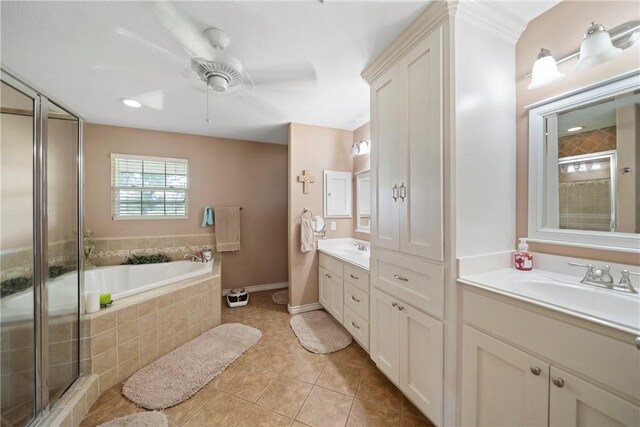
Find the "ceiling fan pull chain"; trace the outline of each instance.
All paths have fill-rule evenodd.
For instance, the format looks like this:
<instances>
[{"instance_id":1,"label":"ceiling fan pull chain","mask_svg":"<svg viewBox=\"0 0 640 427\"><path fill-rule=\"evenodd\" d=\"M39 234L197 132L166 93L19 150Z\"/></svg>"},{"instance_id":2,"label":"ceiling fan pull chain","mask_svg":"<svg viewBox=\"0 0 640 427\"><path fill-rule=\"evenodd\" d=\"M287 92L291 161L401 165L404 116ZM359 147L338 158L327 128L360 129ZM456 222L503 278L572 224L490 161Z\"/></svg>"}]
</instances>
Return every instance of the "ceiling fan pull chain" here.
<instances>
[{"instance_id":1,"label":"ceiling fan pull chain","mask_svg":"<svg viewBox=\"0 0 640 427\"><path fill-rule=\"evenodd\" d=\"M206 123L210 123L209 112L209 85L205 83L206 87L206 117L205 121Z\"/></svg>"}]
</instances>

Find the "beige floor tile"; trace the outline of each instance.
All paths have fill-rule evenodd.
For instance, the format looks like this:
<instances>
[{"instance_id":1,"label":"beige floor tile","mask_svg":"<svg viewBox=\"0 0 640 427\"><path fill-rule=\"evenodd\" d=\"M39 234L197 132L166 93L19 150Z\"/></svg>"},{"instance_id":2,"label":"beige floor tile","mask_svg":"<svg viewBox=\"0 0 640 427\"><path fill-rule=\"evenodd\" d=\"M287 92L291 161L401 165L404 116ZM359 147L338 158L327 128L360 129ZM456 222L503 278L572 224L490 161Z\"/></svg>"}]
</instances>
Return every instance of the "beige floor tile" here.
<instances>
[{"instance_id":1,"label":"beige floor tile","mask_svg":"<svg viewBox=\"0 0 640 427\"><path fill-rule=\"evenodd\" d=\"M283 375L310 383L315 383L322 371L328 359L328 356L311 353L305 350L296 353L289 361L281 373Z\"/></svg>"},{"instance_id":2,"label":"beige floor tile","mask_svg":"<svg viewBox=\"0 0 640 427\"><path fill-rule=\"evenodd\" d=\"M254 403L256 402L277 375L275 372L248 364L241 369L240 372L228 381L220 386L221 389L233 395Z\"/></svg>"},{"instance_id":3,"label":"beige floor tile","mask_svg":"<svg viewBox=\"0 0 640 427\"><path fill-rule=\"evenodd\" d=\"M280 375L271 384L265 391L257 403L260 406L288 417L294 418L306 399L312 387L311 384Z\"/></svg>"},{"instance_id":4,"label":"beige floor tile","mask_svg":"<svg viewBox=\"0 0 640 427\"><path fill-rule=\"evenodd\" d=\"M401 406L403 396L399 389L379 371L369 370L365 369L361 378L356 395L356 398L368 401L377 404L382 405L399 410Z\"/></svg>"},{"instance_id":5,"label":"beige floor tile","mask_svg":"<svg viewBox=\"0 0 640 427\"><path fill-rule=\"evenodd\" d=\"M401 412L403 416L420 419L426 419L425 415L411 402L404 396L403 396L401 408Z\"/></svg>"},{"instance_id":6,"label":"beige floor tile","mask_svg":"<svg viewBox=\"0 0 640 427\"><path fill-rule=\"evenodd\" d=\"M362 372L363 368L352 365L348 365L335 362L330 359L321 374L316 383L317 385L336 391L352 396L355 396Z\"/></svg>"},{"instance_id":7,"label":"beige floor tile","mask_svg":"<svg viewBox=\"0 0 640 427\"><path fill-rule=\"evenodd\" d=\"M243 361L239 358L230 365L209 383L209 385L214 387L219 388L231 379L241 371L246 365Z\"/></svg>"},{"instance_id":8,"label":"beige floor tile","mask_svg":"<svg viewBox=\"0 0 640 427\"><path fill-rule=\"evenodd\" d=\"M268 345L258 349L245 360L255 366L262 367L280 373L297 350L292 350L286 347L275 345Z\"/></svg>"},{"instance_id":9,"label":"beige floor tile","mask_svg":"<svg viewBox=\"0 0 640 427\"><path fill-rule=\"evenodd\" d=\"M116 418L121 417L135 413L146 411L143 409L138 407L121 395L118 395L106 404L99 407L87 415L80 424L81 427L93 427L112 420Z\"/></svg>"},{"instance_id":10,"label":"beige floor tile","mask_svg":"<svg viewBox=\"0 0 640 427\"><path fill-rule=\"evenodd\" d=\"M361 367L365 366L366 363L370 356L354 341L351 345L344 349L331 354L330 359L336 362Z\"/></svg>"},{"instance_id":11,"label":"beige floor tile","mask_svg":"<svg viewBox=\"0 0 640 427\"><path fill-rule=\"evenodd\" d=\"M184 425L193 415L215 396L219 391L210 386L205 386L189 399L173 407L167 409L163 412L169 417L169 421L175 425L180 426Z\"/></svg>"},{"instance_id":12,"label":"beige floor tile","mask_svg":"<svg viewBox=\"0 0 640 427\"><path fill-rule=\"evenodd\" d=\"M360 400L355 399L352 406L346 425L356 427L387 427L398 426L400 421L400 413L401 412L384 407Z\"/></svg>"},{"instance_id":13,"label":"beige floor tile","mask_svg":"<svg viewBox=\"0 0 640 427\"><path fill-rule=\"evenodd\" d=\"M235 426L246 414L252 406L249 402L223 392L219 392L211 399L186 422L185 426L194 427L202 427L213 426L217 427L226 426Z\"/></svg>"},{"instance_id":14,"label":"beige floor tile","mask_svg":"<svg viewBox=\"0 0 640 427\"><path fill-rule=\"evenodd\" d=\"M428 419L424 418L425 419L420 419L403 416L401 416L400 421L400 427L435 427L435 425L431 423Z\"/></svg>"},{"instance_id":15,"label":"beige floor tile","mask_svg":"<svg viewBox=\"0 0 640 427\"><path fill-rule=\"evenodd\" d=\"M238 425L238 427L284 427L292 425L293 420L276 413L254 405L249 411L246 416L242 419Z\"/></svg>"},{"instance_id":16,"label":"beige floor tile","mask_svg":"<svg viewBox=\"0 0 640 427\"><path fill-rule=\"evenodd\" d=\"M327 426L336 427L345 425L353 399L346 395L316 386L314 386L310 394L295 419L311 426Z\"/></svg>"}]
</instances>

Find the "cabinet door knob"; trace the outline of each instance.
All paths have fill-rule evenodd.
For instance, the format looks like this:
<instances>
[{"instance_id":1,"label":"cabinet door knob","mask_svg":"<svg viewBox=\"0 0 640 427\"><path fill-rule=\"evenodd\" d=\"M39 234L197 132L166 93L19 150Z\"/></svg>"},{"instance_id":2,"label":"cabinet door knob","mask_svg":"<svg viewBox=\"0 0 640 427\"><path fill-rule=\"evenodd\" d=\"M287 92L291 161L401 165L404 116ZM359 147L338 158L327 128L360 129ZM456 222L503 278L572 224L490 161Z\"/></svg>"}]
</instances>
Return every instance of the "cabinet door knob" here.
<instances>
[{"instance_id":1,"label":"cabinet door knob","mask_svg":"<svg viewBox=\"0 0 640 427\"><path fill-rule=\"evenodd\" d=\"M535 376L539 376L541 373L541 368L537 366L531 366L530 369L531 373L535 375Z\"/></svg>"},{"instance_id":2,"label":"cabinet door knob","mask_svg":"<svg viewBox=\"0 0 640 427\"><path fill-rule=\"evenodd\" d=\"M401 311L405 309L405 307L401 305L402 306L398 306L398 309Z\"/></svg>"},{"instance_id":3,"label":"cabinet door knob","mask_svg":"<svg viewBox=\"0 0 640 427\"><path fill-rule=\"evenodd\" d=\"M398 303L397 302L393 302L392 305L392 307L397 307L398 305Z\"/></svg>"},{"instance_id":4,"label":"cabinet door knob","mask_svg":"<svg viewBox=\"0 0 640 427\"><path fill-rule=\"evenodd\" d=\"M552 381L558 388L560 388L564 387L565 382L564 381L561 377L555 377L557 378L553 378Z\"/></svg>"},{"instance_id":5,"label":"cabinet door knob","mask_svg":"<svg viewBox=\"0 0 640 427\"><path fill-rule=\"evenodd\" d=\"M352 275L354 274L350 274L350 277L353 279L357 280L360 278L357 276Z\"/></svg>"},{"instance_id":6,"label":"cabinet door knob","mask_svg":"<svg viewBox=\"0 0 640 427\"><path fill-rule=\"evenodd\" d=\"M395 201L396 203L399 196L399 189L397 185L398 184L394 184L394 186L392 189L392 198L394 199L394 203Z\"/></svg>"},{"instance_id":7,"label":"cabinet door knob","mask_svg":"<svg viewBox=\"0 0 640 427\"><path fill-rule=\"evenodd\" d=\"M635 339L635 343L637 348L640 349L640 337L636 337Z\"/></svg>"},{"instance_id":8,"label":"cabinet door knob","mask_svg":"<svg viewBox=\"0 0 640 427\"><path fill-rule=\"evenodd\" d=\"M353 327L357 328L355 329L360 329L360 328L356 323L352 321L351 323Z\"/></svg>"},{"instance_id":9,"label":"cabinet door knob","mask_svg":"<svg viewBox=\"0 0 640 427\"><path fill-rule=\"evenodd\" d=\"M329 274L325 274L326 277L330 279L332 276Z\"/></svg>"},{"instance_id":10,"label":"cabinet door knob","mask_svg":"<svg viewBox=\"0 0 640 427\"><path fill-rule=\"evenodd\" d=\"M352 294L351 298L352 300L358 303L361 302L360 299L358 299L354 296Z\"/></svg>"},{"instance_id":11,"label":"cabinet door knob","mask_svg":"<svg viewBox=\"0 0 640 427\"><path fill-rule=\"evenodd\" d=\"M403 182L402 184L399 188L399 196L402 200L403 201L406 199L407 195L407 188Z\"/></svg>"},{"instance_id":12,"label":"cabinet door knob","mask_svg":"<svg viewBox=\"0 0 640 427\"><path fill-rule=\"evenodd\" d=\"M402 276L400 276L396 274L394 274L394 278L401 281L407 282L410 280Z\"/></svg>"}]
</instances>

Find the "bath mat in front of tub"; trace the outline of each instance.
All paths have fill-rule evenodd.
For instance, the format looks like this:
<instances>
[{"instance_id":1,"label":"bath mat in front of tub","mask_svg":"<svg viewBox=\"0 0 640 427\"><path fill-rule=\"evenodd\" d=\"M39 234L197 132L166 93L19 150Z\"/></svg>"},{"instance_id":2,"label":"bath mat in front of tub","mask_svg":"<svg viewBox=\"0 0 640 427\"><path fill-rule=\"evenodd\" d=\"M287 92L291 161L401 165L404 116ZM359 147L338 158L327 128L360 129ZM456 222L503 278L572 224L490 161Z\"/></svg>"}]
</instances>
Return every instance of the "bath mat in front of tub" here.
<instances>
[{"instance_id":1,"label":"bath mat in front of tub","mask_svg":"<svg viewBox=\"0 0 640 427\"><path fill-rule=\"evenodd\" d=\"M288 304L288 290L283 290L275 293L272 296L273 301L277 304L284 305Z\"/></svg>"},{"instance_id":2,"label":"bath mat in front of tub","mask_svg":"<svg viewBox=\"0 0 640 427\"><path fill-rule=\"evenodd\" d=\"M156 411L151 412L142 412L120 417L108 422L99 425L98 427L168 427L168 417L163 413Z\"/></svg>"},{"instance_id":3,"label":"bath mat in front of tub","mask_svg":"<svg viewBox=\"0 0 640 427\"><path fill-rule=\"evenodd\" d=\"M334 352L345 348L351 344L353 339L347 330L329 314L322 310L318 310L296 315L290 320L290 325L302 346L311 352L324 354Z\"/></svg>"},{"instance_id":4,"label":"bath mat in front of tub","mask_svg":"<svg viewBox=\"0 0 640 427\"><path fill-rule=\"evenodd\" d=\"M215 327L158 359L140 370L130 377L124 384L122 390L125 397L139 406L148 409L162 409L174 406L188 399L218 375L230 364L255 344L262 335L259 330L239 323L230 323Z\"/></svg>"}]
</instances>

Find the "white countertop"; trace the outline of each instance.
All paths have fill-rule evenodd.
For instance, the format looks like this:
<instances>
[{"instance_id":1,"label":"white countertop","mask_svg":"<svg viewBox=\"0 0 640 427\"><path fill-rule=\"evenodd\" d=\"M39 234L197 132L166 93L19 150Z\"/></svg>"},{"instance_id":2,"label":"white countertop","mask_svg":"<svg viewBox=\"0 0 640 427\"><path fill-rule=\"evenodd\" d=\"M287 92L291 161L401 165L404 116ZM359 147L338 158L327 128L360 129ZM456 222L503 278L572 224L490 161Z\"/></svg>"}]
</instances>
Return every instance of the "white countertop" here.
<instances>
[{"instance_id":1,"label":"white countertop","mask_svg":"<svg viewBox=\"0 0 640 427\"><path fill-rule=\"evenodd\" d=\"M550 271L536 270L525 272L510 268L504 268L493 271L466 275L461 277L457 280L462 283L511 297L536 305L584 319L616 329L636 335L640 335L640 294L629 294L580 283L580 279L575 276Z\"/></svg>"},{"instance_id":2,"label":"white countertop","mask_svg":"<svg viewBox=\"0 0 640 427\"><path fill-rule=\"evenodd\" d=\"M367 242L351 238L339 238L335 239L318 240L318 251L325 253L342 261L353 265L356 267L369 271L370 267L370 247L369 242ZM364 251L358 250L354 243L359 242L366 244L368 250Z\"/></svg>"}]
</instances>

